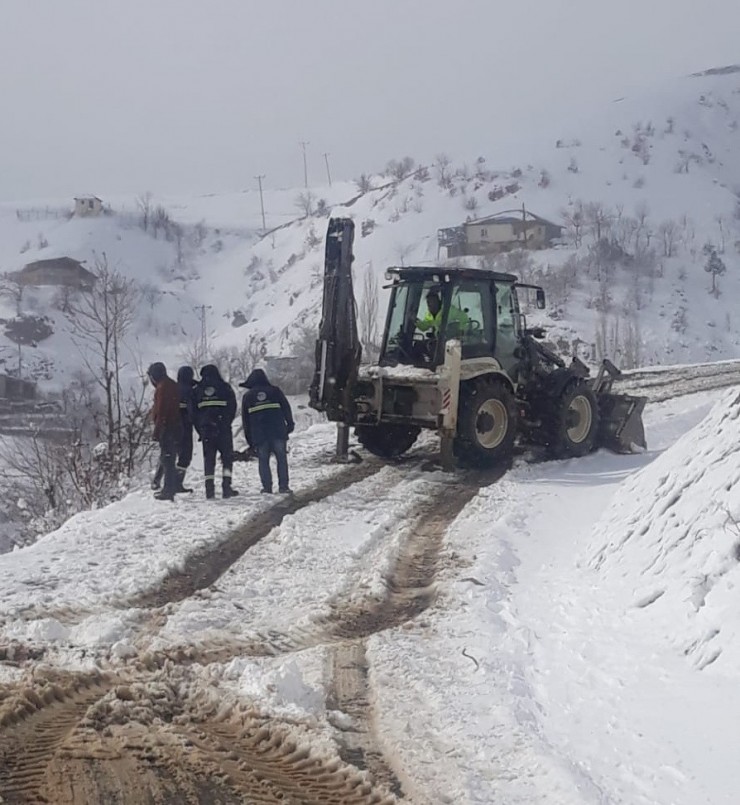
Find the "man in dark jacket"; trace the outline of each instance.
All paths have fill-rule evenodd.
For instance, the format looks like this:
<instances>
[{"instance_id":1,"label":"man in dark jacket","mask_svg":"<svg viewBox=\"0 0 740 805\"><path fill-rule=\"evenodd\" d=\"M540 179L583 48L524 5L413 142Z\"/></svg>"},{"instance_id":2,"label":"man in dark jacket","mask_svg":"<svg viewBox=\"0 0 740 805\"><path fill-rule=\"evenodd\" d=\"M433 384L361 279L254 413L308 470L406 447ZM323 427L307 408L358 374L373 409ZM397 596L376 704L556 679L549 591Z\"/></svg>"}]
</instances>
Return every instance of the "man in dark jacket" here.
<instances>
[{"instance_id":1,"label":"man in dark jacket","mask_svg":"<svg viewBox=\"0 0 740 805\"><path fill-rule=\"evenodd\" d=\"M176 493L192 492L192 489L184 488L184 478L192 460L193 444L193 424L194 420L193 389L195 384L194 371L190 366L182 366L178 371L177 380L180 398L179 408L182 425L182 433L176 456ZM151 485L153 489L159 489L164 471L163 465L159 463Z\"/></svg>"},{"instance_id":2,"label":"man in dark jacket","mask_svg":"<svg viewBox=\"0 0 740 805\"><path fill-rule=\"evenodd\" d=\"M181 441L178 449L176 469L177 475L177 492L191 492L192 490L184 487L184 478L192 460L193 446L194 408L194 388L195 384L193 367L183 365L178 371L177 379L180 397L179 409L183 428Z\"/></svg>"},{"instance_id":3,"label":"man in dark jacket","mask_svg":"<svg viewBox=\"0 0 740 805\"><path fill-rule=\"evenodd\" d=\"M160 362L152 363L146 373L155 387L154 400L151 416L154 426L153 437L160 445L160 461L164 474L164 484L162 490L153 496L159 500L174 500L176 488L176 477L175 460L182 433L182 426L179 407L179 392L177 383L168 376L164 364Z\"/></svg>"},{"instance_id":4,"label":"man in dark jacket","mask_svg":"<svg viewBox=\"0 0 740 805\"><path fill-rule=\"evenodd\" d=\"M277 466L279 493L290 494L287 455L287 438L295 430L291 407L282 391L277 387L270 384L263 369L254 369L245 382L238 385L247 389L242 400L242 419L246 441L257 453L259 461L259 472L263 493L272 493L272 477L270 465L270 456L275 454Z\"/></svg>"},{"instance_id":5,"label":"man in dark jacket","mask_svg":"<svg viewBox=\"0 0 740 805\"><path fill-rule=\"evenodd\" d=\"M216 455L219 454L222 462L222 492L224 498L236 496L238 492L232 488L233 445L232 424L236 414L236 398L233 390L221 376L217 367L210 364L201 369L201 379L193 389L194 425L203 445L206 498L211 499L215 497L215 475Z\"/></svg>"}]
</instances>

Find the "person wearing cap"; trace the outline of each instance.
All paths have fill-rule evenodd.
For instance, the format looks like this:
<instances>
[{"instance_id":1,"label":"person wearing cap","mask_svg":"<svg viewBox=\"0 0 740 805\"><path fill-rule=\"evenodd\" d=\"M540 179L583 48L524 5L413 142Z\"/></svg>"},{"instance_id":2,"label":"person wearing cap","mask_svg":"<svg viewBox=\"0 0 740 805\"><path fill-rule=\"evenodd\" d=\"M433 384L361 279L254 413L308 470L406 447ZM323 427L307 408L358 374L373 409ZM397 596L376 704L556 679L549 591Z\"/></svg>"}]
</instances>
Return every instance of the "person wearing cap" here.
<instances>
[{"instance_id":1,"label":"person wearing cap","mask_svg":"<svg viewBox=\"0 0 740 805\"><path fill-rule=\"evenodd\" d=\"M160 463L163 468L164 481L162 490L154 495L155 499L173 501L177 487L176 464L176 457L182 435L182 423L180 413L180 396L178 384L168 376L165 365L159 361L148 366L147 374L155 389L151 417L153 424L153 439L159 443L160 451Z\"/></svg>"},{"instance_id":2,"label":"person wearing cap","mask_svg":"<svg viewBox=\"0 0 740 805\"><path fill-rule=\"evenodd\" d=\"M442 320L443 311L441 299L439 294L436 290L432 289L425 296L428 313L422 318L416 320L416 328L423 332L433 330L438 336ZM448 326L451 332L454 331L464 332L468 326L470 321L467 313L454 304L450 305L448 317Z\"/></svg>"},{"instance_id":3,"label":"person wearing cap","mask_svg":"<svg viewBox=\"0 0 740 805\"><path fill-rule=\"evenodd\" d=\"M177 379L180 396L179 408L182 425L182 434L176 457L176 493L193 492L184 486L184 481L187 470L191 463L193 450L193 423L194 419L193 390L195 384L193 367L183 366L178 370ZM160 462L151 483L152 489L160 489L164 468Z\"/></svg>"},{"instance_id":4,"label":"person wearing cap","mask_svg":"<svg viewBox=\"0 0 740 805\"><path fill-rule=\"evenodd\" d=\"M208 364L200 370L201 379L193 388L194 427L202 442L204 465L206 499L215 498L215 471L217 454L220 455L222 466L222 494L225 499L239 495L232 486L233 448L232 423L236 415L236 400L234 392L230 385L222 378L216 365Z\"/></svg>"},{"instance_id":5,"label":"person wearing cap","mask_svg":"<svg viewBox=\"0 0 740 805\"><path fill-rule=\"evenodd\" d=\"M273 482L270 464L270 456L274 455L277 463L278 485L280 494L290 494L287 455L287 441L295 426L290 405L281 389L271 384L262 369L256 369L238 386L247 389L242 400L242 419L245 438L249 446L258 454L259 474L262 486L261 493L270 494L273 490Z\"/></svg>"}]
</instances>

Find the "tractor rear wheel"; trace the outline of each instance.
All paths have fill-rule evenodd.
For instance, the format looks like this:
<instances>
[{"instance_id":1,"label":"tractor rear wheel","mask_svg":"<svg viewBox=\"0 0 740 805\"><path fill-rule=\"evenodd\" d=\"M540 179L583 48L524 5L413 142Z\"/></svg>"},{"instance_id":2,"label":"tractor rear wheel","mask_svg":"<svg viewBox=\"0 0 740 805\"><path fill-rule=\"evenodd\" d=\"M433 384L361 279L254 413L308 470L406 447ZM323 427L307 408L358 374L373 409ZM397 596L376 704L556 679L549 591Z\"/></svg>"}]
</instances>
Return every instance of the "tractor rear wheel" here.
<instances>
[{"instance_id":1,"label":"tractor rear wheel","mask_svg":"<svg viewBox=\"0 0 740 805\"><path fill-rule=\"evenodd\" d=\"M548 424L548 451L553 458L583 457L594 449L599 424L599 413L597 400L593 392L585 382L580 380L569 384L559 398L553 401L553 407Z\"/></svg>"},{"instance_id":2,"label":"tractor rear wheel","mask_svg":"<svg viewBox=\"0 0 740 805\"><path fill-rule=\"evenodd\" d=\"M465 465L480 467L487 467L509 462L512 456L517 430L518 413L514 394L502 380L489 378L463 384L461 391L461 401L458 419L457 437L454 443L454 452L460 462Z\"/></svg>"},{"instance_id":3,"label":"tractor rear wheel","mask_svg":"<svg viewBox=\"0 0 740 805\"><path fill-rule=\"evenodd\" d=\"M420 432L420 428L393 423L383 423L376 425L356 425L355 434L361 445L372 454L386 459L398 457L407 451L415 442Z\"/></svg>"}]
</instances>

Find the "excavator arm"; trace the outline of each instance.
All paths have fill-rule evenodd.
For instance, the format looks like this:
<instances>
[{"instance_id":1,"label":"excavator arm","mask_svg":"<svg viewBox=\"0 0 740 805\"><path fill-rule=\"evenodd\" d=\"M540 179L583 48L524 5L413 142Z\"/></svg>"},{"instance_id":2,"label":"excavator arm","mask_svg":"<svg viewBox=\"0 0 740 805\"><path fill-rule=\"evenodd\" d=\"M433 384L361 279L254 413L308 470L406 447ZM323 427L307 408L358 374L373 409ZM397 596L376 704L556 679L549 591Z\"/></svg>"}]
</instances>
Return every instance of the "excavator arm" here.
<instances>
[{"instance_id":1,"label":"excavator arm","mask_svg":"<svg viewBox=\"0 0 740 805\"><path fill-rule=\"evenodd\" d=\"M344 218L332 218L329 222L326 240L322 313L315 355L315 372L309 391L309 403L312 408L326 413L329 420L349 425L353 423L355 414L352 393L361 360L361 345L358 333L356 307L352 282L352 271L354 231L354 221Z\"/></svg>"}]
</instances>

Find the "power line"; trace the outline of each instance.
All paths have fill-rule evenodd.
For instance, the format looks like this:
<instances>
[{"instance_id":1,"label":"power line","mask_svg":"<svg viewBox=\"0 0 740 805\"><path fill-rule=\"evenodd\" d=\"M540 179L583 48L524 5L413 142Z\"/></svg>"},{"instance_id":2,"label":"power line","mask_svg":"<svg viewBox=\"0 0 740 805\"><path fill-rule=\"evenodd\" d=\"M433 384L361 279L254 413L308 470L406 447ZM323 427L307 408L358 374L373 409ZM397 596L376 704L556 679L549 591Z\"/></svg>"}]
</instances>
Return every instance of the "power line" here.
<instances>
[{"instance_id":1,"label":"power line","mask_svg":"<svg viewBox=\"0 0 740 805\"><path fill-rule=\"evenodd\" d=\"M329 187L333 186L332 185L331 176L328 157L329 157L329 153L324 152L326 153L323 154L325 160L327 176L328 180Z\"/></svg>"}]
</instances>

